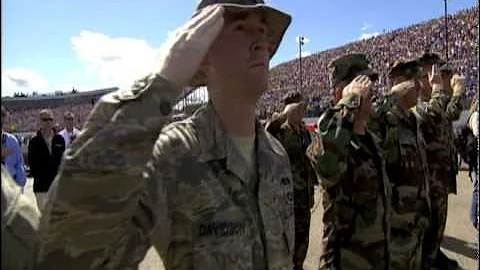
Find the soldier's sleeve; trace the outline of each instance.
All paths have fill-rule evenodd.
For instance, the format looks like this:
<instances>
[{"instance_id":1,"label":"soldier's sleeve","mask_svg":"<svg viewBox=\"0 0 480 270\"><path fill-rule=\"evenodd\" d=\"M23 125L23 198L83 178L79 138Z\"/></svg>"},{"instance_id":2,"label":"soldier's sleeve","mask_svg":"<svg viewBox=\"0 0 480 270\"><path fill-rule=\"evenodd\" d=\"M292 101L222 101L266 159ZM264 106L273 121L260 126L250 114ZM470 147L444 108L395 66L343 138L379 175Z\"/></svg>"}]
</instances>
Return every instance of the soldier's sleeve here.
<instances>
[{"instance_id":1,"label":"soldier's sleeve","mask_svg":"<svg viewBox=\"0 0 480 270\"><path fill-rule=\"evenodd\" d=\"M368 129L374 133L378 138L381 141L385 138L385 131L384 118L388 111L390 111L394 103L392 95L387 95L381 97L373 104L372 113L368 122Z\"/></svg>"},{"instance_id":2,"label":"soldier's sleeve","mask_svg":"<svg viewBox=\"0 0 480 270\"><path fill-rule=\"evenodd\" d=\"M394 136L397 136L394 134L387 134L388 125L395 125L398 120L394 115L390 113L396 101L394 95L385 95L374 104L372 114L368 123L368 127L371 132L373 132L378 139L387 165L394 165L398 163L399 159L399 154L398 150L397 141Z\"/></svg>"},{"instance_id":3,"label":"soldier's sleeve","mask_svg":"<svg viewBox=\"0 0 480 270\"><path fill-rule=\"evenodd\" d=\"M285 116L281 115L283 114L279 114L271 117L271 118L267 123L265 127L265 130L274 136L277 137L277 136L280 131L282 124L286 121Z\"/></svg>"},{"instance_id":4,"label":"soldier's sleeve","mask_svg":"<svg viewBox=\"0 0 480 270\"><path fill-rule=\"evenodd\" d=\"M342 114L340 110L333 109L325 113L320 121L319 132L314 138L307 150L307 155L311 161L314 169L323 185L330 187L336 185L346 171L347 167L348 150L347 149L354 138L353 127L353 111L345 106L346 113ZM357 102L352 99L351 102Z\"/></svg>"},{"instance_id":5,"label":"soldier's sleeve","mask_svg":"<svg viewBox=\"0 0 480 270\"><path fill-rule=\"evenodd\" d=\"M40 224L41 246L37 255L37 269L136 269L138 264L142 260L151 244L149 238L154 222L159 221L158 210L152 210L152 196L162 201L161 188L150 194L146 193L145 188L152 174L145 170L147 162L152 156L152 149L160 131L167 121L175 101L180 92L159 76L151 75L135 83L130 89L116 91L103 96L93 109L81 133L66 151L58 174L50 189L48 202ZM166 175L169 167L164 167Z\"/></svg>"},{"instance_id":6,"label":"soldier's sleeve","mask_svg":"<svg viewBox=\"0 0 480 270\"><path fill-rule=\"evenodd\" d=\"M446 116L449 121L456 121L460 117L462 110L463 112L463 107L461 103L461 96L453 95L447 105L445 112L446 112Z\"/></svg>"},{"instance_id":7,"label":"soldier's sleeve","mask_svg":"<svg viewBox=\"0 0 480 270\"><path fill-rule=\"evenodd\" d=\"M31 269L33 261L32 260L35 245L38 243L38 225L40 217L40 213L34 200L21 192L21 188L11 177L4 166L2 164L1 169L2 193L1 198L2 220L2 258L1 269Z\"/></svg>"},{"instance_id":8,"label":"soldier's sleeve","mask_svg":"<svg viewBox=\"0 0 480 270\"><path fill-rule=\"evenodd\" d=\"M313 161L311 164L308 164L311 166L307 166L309 181L314 185L318 185L319 183L319 181L316 173L313 166ZM312 132L308 131L310 140L310 145L312 144L313 140L316 136L316 132ZM307 157L309 156L308 151L308 147L306 153Z\"/></svg>"}]
</instances>

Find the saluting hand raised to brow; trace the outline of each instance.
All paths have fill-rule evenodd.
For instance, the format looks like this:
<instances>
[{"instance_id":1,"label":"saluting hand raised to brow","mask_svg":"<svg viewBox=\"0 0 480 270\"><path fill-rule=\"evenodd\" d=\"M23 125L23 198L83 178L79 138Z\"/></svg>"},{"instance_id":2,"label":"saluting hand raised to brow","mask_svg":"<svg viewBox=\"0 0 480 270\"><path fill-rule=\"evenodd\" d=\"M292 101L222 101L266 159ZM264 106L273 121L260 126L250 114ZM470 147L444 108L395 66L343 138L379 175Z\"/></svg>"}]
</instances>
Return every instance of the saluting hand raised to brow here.
<instances>
[{"instance_id":1,"label":"saluting hand raised to brow","mask_svg":"<svg viewBox=\"0 0 480 270\"><path fill-rule=\"evenodd\" d=\"M373 84L369 77L365 75L360 75L356 77L344 88L342 93L342 97L345 97L352 94L357 94L363 97L366 97L370 95L371 89Z\"/></svg>"},{"instance_id":2,"label":"saluting hand raised to brow","mask_svg":"<svg viewBox=\"0 0 480 270\"><path fill-rule=\"evenodd\" d=\"M180 88L186 86L199 69L201 62L207 53L210 47L222 29L224 22L223 15L224 11L223 7L216 5L211 5L201 10L181 27L163 44L160 53L160 66L157 72L171 83Z\"/></svg>"},{"instance_id":3,"label":"saluting hand raised to brow","mask_svg":"<svg viewBox=\"0 0 480 270\"><path fill-rule=\"evenodd\" d=\"M464 88L465 78L465 76L462 76L458 74L454 74L451 79L450 82L452 89L454 89L459 87Z\"/></svg>"},{"instance_id":4,"label":"saluting hand raised to brow","mask_svg":"<svg viewBox=\"0 0 480 270\"><path fill-rule=\"evenodd\" d=\"M300 109L305 109L306 105L304 102L297 102L299 103L294 103L286 105L283 112L282 113L287 116L292 114L294 113L298 113Z\"/></svg>"},{"instance_id":5,"label":"saluting hand raised to brow","mask_svg":"<svg viewBox=\"0 0 480 270\"><path fill-rule=\"evenodd\" d=\"M441 75L439 70L436 66L435 63L432 67L431 71L428 75L430 85L432 86L435 84L442 84L442 80Z\"/></svg>"}]
</instances>

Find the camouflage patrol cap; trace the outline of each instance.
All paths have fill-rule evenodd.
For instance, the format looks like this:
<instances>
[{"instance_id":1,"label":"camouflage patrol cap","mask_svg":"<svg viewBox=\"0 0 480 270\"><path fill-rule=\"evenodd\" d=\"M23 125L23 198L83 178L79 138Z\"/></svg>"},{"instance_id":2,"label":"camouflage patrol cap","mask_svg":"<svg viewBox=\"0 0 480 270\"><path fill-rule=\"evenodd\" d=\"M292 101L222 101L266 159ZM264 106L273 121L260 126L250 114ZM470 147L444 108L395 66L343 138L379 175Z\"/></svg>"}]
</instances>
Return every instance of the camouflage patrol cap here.
<instances>
[{"instance_id":1,"label":"camouflage patrol cap","mask_svg":"<svg viewBox=\"0 0 480 270\"><path fill-rule=\"evenodd\" d=\"M303 98L302 94L298 91L289 91L283 98L284 104L285 106L294 103L298 103L302 101L303 99Z\"/></svg>"},{"instance_id":2,"label":"camouflage patrol cap","mask_svg":"<svg viewBox=\"0 0 480 270\"><path fill-rule=\"evenodd\" d=\"M444 65L446 62L442 60L440 56L436 53L427 52L417 57L417 60L420 65L431 64Z\"/></svg>"},{"instance_id":3,"label":"camouflage patrol cap","mask_svg":"<svg viewBox=\"0 0 480 270\"><path fill-rule=\"evenodd\" d=\"M416 59L411 59L407 60L397 60L392 66L389 71L388 76L390 79L393 78L400 76L404 76L408 78L413 78L417 77L421 74L420 70L419 63Z\"/></svg>"},{"instance_id":4,"label":"camouflage patrol cap","mask_svg":"<svg viewBox=\"0 0 480 270\"><path fill-rule=\"evenodd\" d=\"M207 6L217 4L221 5L225 10L227 14L232 13L259 10L263 15L268 28L268 37L271 47L270 59L274 56L280 44L287 29L291 22L291 16L288 14L280 11L264 3L264 0L201 0L197 6L196 13ZM200 70L192 79L188 85L192 87L206 86L206 77Z\"/></svg>"},{"instance_id":5,"label":"camouflage patrol cap","mask_svg":"<svg viewBox=\"0 0 480 270\"><path fill-rule=\"evenodd\" d=\"M445 75L449 75L454 73L454 71L452 67L448 64L447 63L443 65L440 68L440 70L441 74Z\"/></svg>"},{"instance_id":6,"label":"camouflage patrol cap","mask_svg":"<svg viewBox=\"0 0 480 270\"><path fill-rule=\"evenodd\" d=\"M345 54L332 60L328 65L328 67L331 71L330 72L330 78L331 86L334 87L339 83L343 81L349 81L353 80L356 76L361 75L365 75L369 76L372 81L376 81L378 78L378 74L369 67L369 62L365 54L361 53L352 53L348 54Z\"/></svg>"}]
</instances>

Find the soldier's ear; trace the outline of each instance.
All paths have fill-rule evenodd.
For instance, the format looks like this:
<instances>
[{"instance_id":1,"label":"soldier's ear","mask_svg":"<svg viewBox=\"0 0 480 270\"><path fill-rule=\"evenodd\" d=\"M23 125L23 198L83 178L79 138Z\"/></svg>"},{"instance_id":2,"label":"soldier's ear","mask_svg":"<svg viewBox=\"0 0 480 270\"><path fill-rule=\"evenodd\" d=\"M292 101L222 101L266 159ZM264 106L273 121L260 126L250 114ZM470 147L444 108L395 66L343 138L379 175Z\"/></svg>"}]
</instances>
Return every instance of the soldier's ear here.
<instances>
[{"instance_id":1,"label":"soldier's ear","mask_svg":"<svg viewBox=\"0 0 480 270\"><path fill-rule=\"evenodd\" d=\"M334 89L334 97L336 101L340 100L342 97L343 92L343 88L344 88L342 84L337 85Z\"/></svg>"},{"instance_id":2,"label":"soldier's ear","mask_svg":"<svg viewBox=\"0 0 480 270\"><path fill-rule=\"evenodd\" d=\"M200 71L206 76L212 72L212 68L208 53L203 59L200 64Z\"/></svg>"}]
</instances>

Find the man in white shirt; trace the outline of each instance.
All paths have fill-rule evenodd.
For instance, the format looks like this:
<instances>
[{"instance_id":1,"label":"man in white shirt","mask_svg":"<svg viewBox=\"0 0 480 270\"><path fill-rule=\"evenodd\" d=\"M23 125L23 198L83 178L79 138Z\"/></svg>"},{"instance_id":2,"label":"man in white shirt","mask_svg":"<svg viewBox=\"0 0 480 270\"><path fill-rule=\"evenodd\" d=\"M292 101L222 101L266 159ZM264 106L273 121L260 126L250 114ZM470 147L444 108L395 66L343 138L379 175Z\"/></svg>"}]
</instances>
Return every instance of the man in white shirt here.
<instances>
[{"instance_id":1,"label":"man in white shirt","mask_svg":"<svg viewBox=\"0 0 480 270\"><path fill-rule=\"evenodd\" d=\"M64 125L65 127L59 134L64 138L65 142L65 147L68 147L72 142L79 134L80 130L74 127L74 114L70 112L66 112L64 115Z\"/></svg>"}]
</instances>

